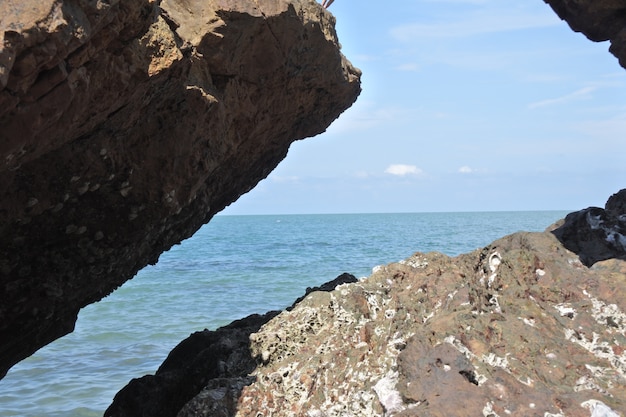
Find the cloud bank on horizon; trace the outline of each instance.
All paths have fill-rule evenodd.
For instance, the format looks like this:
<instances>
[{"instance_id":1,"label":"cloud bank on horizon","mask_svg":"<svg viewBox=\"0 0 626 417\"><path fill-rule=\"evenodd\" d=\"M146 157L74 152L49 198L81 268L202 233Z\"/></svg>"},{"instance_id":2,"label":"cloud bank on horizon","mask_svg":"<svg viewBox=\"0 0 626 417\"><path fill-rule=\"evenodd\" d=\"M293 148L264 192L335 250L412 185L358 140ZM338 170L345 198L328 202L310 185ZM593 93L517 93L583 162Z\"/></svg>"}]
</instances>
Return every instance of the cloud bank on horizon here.
<instances>
[{"instance_id":1,"label":"cloud bank on horizon","mask_svg":"<svg viewBox=\"0 0 626 417\"><path fill-rule=\"evenodd\" d=\"M363 92L355 105L334 122L324 134L293 144L288 156L270 176L226 210L224 214L252 214L526 210L575 210L594 205L603 205L609 195L626 186L626 143L622 140L626 127L626 72L608 51L608 43L594 43L574 32L541 0L409 0L387 7L370 7L339 0L329 9L337 17L337 29L344 54L363 71Z\"/></svg>"}]
</instances>

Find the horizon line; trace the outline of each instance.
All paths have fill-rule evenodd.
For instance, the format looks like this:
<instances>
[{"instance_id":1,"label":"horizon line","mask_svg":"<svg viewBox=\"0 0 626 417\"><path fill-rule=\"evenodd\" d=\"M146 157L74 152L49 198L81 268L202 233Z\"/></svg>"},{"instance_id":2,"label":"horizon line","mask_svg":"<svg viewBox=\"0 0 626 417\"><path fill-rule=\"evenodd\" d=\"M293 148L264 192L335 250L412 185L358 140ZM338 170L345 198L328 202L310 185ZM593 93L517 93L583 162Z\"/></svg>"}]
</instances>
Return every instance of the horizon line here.
<instances>
[{"instance_id":1,"label":"horizon line","mask_svg":"<svg viewBox=\"0 0 626 417\"><path fill-rule=\"evenodd\" d=\"M213 216L286 216L309 215L364 215L395 214L461 214L484 213L517 213L540 212L564 212L571 213L585 209L571 210L573 209L533 209L531 210L474 210L452 211L409 211L387 212L319 212L285 213L243 213L235 214L223 213L223 211L218 212Z\"/></svg>"}]
</instances>

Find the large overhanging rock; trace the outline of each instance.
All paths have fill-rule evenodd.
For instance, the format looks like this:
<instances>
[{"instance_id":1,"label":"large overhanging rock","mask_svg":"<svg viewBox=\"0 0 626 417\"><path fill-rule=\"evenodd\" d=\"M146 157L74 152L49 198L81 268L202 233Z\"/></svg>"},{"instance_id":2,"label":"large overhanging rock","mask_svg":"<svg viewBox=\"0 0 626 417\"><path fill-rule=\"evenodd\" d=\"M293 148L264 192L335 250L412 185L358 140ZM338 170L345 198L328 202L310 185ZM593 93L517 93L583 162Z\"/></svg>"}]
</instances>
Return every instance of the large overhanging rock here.
<instances>
[{"instance_id":1,"label":"large overhanging rock","mask_svg":"<svg viewBox=\"0 0 626 417\"><path fill-rule=\"evenodd\" d=\"M597 42L610 40L611 44L610 50L619 60L621 66L626 68L626 3L621 0L543 0L548 3L559 16L568 23L572 30L583 33L591 40Z\"/></svg>"},{"instance_id":2,"label":"large overhanging rock","mask_svg":"<svg viewBox=\"0 0 626 417\"><path fill-rule=\"evenodd\" d=\"M360 91L360 73L342 56L334 28L334 18L313 0L162 0L89 1L77 0L3 0L0 9L0 377L14 364L54 339L72 331L79 308L104 297L177 242L190 236L216 213L256 185L284 158L292 141L319 134L355 101Z\"/></svg>"}]
</instances>

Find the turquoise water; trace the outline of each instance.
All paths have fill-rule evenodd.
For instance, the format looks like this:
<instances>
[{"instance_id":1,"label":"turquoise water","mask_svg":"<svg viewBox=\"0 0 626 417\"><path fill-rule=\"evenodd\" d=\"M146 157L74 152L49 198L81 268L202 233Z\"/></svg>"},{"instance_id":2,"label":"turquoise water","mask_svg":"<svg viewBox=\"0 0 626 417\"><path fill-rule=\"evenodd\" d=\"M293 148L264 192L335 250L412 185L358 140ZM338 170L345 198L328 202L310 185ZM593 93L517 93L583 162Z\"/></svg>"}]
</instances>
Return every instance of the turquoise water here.
<instances>
[{"instance_id":1,"label":"turquoise water","mask_svg":"<svg viewBox=\"0 0 626 417\"><path fill-rule=\"evenodd\" d=\"M47 346L13 368L0 383L0 417L16 416L101 417L113 397L130 379L154 372L173 347L192 332L206 328L213 329L248 315L287 307L310 286L320 285L347 271L359 277L369 276L374 266L399 261L416 252L438 251L450 255L457 255L482 247L503 236L518 231L540 231L566 215L566 211L543 212L444 213L233 216L217 216L191 238L162 255L157 265L148 267L107 298L82 310L73 333Z\"/></svg>"}]
</instances>

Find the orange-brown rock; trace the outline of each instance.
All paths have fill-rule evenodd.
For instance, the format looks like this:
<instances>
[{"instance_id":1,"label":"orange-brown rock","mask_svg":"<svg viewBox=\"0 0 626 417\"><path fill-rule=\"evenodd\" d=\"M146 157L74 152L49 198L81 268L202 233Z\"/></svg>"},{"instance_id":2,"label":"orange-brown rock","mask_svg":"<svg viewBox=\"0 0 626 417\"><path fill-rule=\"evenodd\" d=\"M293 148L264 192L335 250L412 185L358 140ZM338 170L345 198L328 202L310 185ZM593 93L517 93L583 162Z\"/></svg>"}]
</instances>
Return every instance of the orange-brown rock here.
<instances>
[{"instance_id":1,"label":"orange-brown rock","mask_svg":"<svg viewBox=\"0 0 626 417\"><path fill-rule=\"evenodd\" d=\"M156 262L160 253L189 236L214 215L256 185L284 158L291 142L320 133L354 102L360 91L360 73L342 56L334 28L335 19L312 0L131 0L93 1L71 0L5 0L0 3L0 374L40 347L71 331L80 308L105 296L147 264Z\"/></svg>"}]
</instances>

